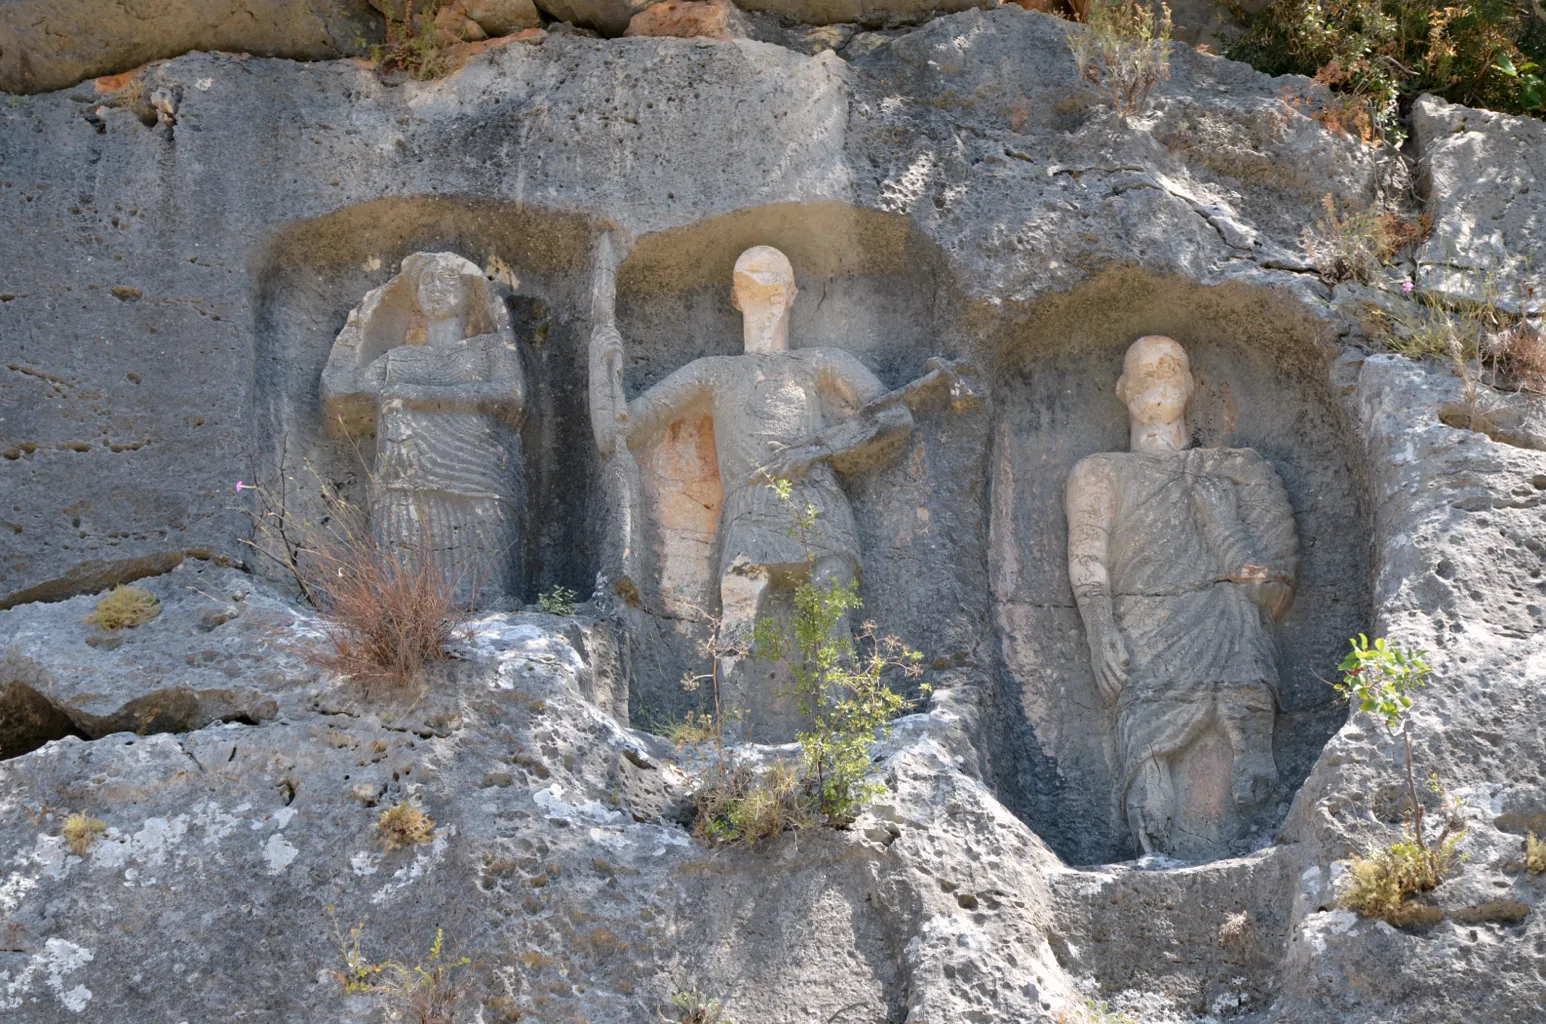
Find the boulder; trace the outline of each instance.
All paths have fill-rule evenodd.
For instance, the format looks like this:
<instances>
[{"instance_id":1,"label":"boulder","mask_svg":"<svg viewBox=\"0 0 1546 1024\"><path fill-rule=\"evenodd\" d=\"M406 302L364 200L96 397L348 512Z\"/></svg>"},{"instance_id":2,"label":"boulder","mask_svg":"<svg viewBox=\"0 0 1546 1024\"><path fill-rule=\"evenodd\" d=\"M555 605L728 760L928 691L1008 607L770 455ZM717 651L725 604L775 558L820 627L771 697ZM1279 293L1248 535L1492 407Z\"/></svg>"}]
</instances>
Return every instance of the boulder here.
<instances>
[{"instance_id":1,"label":"boulder","mask_svg":"<svg viewBox=\"0 0 1546 1024\"><path fill-rule=\"evenodd\" d=\"M633 17L650 6L651 0L543 0L538 5L543 12L553 19L591 30L608 37L622 36L627 30Z\"/></svg>"},{"instance_id":2,"label":"boulder","mask_svg":"<svg viewBox=\"0 0 1546 1024\"><path fill-rule=\"evenodd\" d=\"M159 0L152 4L106 4L89 0L8 0L0 5L0 90L27 93L64 88L89 78L120 72L147 62L197 50L220 50L305 60L331 59L358 52L360 41L380 38L381 24L366 0Z\"/></svg>"},{"instance_id":3,"label":"boulder","mask_svg":"<svg viewBox=\"0 0 1546 1024\"><path fill-rule=\"evenodd\" d=\"M1546 151L1546 121L1468 108L1425 94L1412 105L1411 125L1433 225L1431 234L1416 254L1418 287L1448 300L1493 301L1512 311L1546 309L1546 281L1539 276L1546 265L1546 188L1542 188L1543 156ZM1534 284L1533 298L1523 290Z\"/></svg>"},{"instance_id":4,"label":"boulder","mask_svg":"<svg viewBox=\"0 0 1546 1024\"><path fill-rule=\"evenodd\" d=\"M625 35L715 39L726 40L732 38L728 28L729 4L725 2L699 2L695 0L667 0L655 4L633 16Z\"/></svg>"}]
</instances>

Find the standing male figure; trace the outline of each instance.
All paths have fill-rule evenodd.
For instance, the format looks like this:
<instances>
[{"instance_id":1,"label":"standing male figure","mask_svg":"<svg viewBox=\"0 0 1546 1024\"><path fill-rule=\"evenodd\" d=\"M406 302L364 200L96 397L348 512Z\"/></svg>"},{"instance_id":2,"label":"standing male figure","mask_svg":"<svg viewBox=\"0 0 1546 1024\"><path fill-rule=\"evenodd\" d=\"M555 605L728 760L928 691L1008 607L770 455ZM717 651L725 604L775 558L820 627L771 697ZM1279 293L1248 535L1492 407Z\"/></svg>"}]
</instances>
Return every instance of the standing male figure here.
<instances>
[{"instance_id":1,"label":"standing male figure","mask_svg":"<svg viewBox=\"0 0 1546 1024\"><path fill-rule=\"evenodd\" d=\"M1210 781L1174 778L1176 762L1211 726L1223 731L1231 754L1229 793L1241 815L1258 810L1277 797L1278 779L1271 747L1277 688L1275 624L1291 604L1299 559L1294 518L1283 487L1272 465L1251 449L1188 449L1183 415L1194 386L1186 351L1170 337L1145 336L1128 348L1116 393L1131 413L1131 452L1091 455L1077 464L1066 482L1069 577L1086 629L1096 681L1103 699L1114 703L1125 812L1142 852L1170 851L1174 827L1205 836L1218 821L1177 821L1178 795Z\"/></svg>"},{"instance_id":2,"label":"standing male figure","mask_svg":"<svg viewBox=\"0 0 1546 1024\"><path fill-rule=\"evenodd\" d=\"M837 348L788 349L789 314L797 293L790 261L777 248L758 246L742 252L733 269L733 303L743 316L744 355L700 357L629 401L621 382L621 337L609 324L598 325L592 349L592 416L604 457L619 443L642 448L688 411L706 410L712 418L723 501L719 529L721 703L729 726L739 728L733 714L748 710L756 721L775 695L752 692L742 664L773 585L792 585L810 573L817 584L854 584L860 571L860 549L853 514L833 468L856 469L911 432L913 420L905 401L875 404L888 391L853 354ZM796 515L814 508L816 522L802 541ZM780 498L769 484L773 479L791 481L789 499Z\"/></svg>"}]
</instances>

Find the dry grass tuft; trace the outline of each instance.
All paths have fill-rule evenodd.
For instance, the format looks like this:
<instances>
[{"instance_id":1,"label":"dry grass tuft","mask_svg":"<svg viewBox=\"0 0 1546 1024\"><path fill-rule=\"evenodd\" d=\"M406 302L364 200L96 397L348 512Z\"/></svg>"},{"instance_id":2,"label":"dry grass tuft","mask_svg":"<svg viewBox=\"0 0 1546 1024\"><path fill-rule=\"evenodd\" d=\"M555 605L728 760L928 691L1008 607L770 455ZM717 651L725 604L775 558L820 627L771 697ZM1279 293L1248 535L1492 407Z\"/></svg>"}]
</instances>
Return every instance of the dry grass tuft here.
<instances>
[{"instance_id":1,"label":"dry grass tuft","mask_svg":"<svg viewBox=\"0 0 1546 1024\"><path fill-rule=\"evenodd\" d=\"M412 802L408 800L393 806L382 813L375 826L380 834L381 841L386 850L391 851L429 842L433 839L435 822Z\"/></svg>"},{"instance_id":2,"label":"dry grass tuft","mask_svg":"<svg viewBox=\"0 0 1546 1024\"><path fill-rule=\"evenodd\" d=\"M106 823L85 813L78 812L69 815L64 822L60 834L67 842L71 850L76 856L85 857L91 850L95 844L105 833L107 827Z\"/></svg>"},{"instance_id":3,"label":"dry grass tuft","mask_svg":"<svg viewBox=\"0 0 1546 1024\"><path fill-rule=\"evenodd\" d=\"M1171 12L1163 0L1152 6L1145 0L1086 0L1079 20L1085 23L1083 28L1069 30L1068 40L1080 79L1095 87L1112 105L1120 122L1141 113L1154 86L1169 77L1168 57L1172 31Z\"/></svg>"},{"instance_id":4,"label":"dry grass tuft","mask_svg":"<svg viewBox=\"0 0 1546 1024\"><path fill-rule=\"evenodd\" d=\"M812 800L805 794L798 771L787 762L779 761L759 776L740 762L732 763L725 771L714 774L693 797L698 814L694 832L698 838L728 843L754 843L775 837L785 830L795 830L813 826L818 820Z\"/></svg>"},{"instance_id":5,"label":"dry grass tuft","mask_svg":"<svg viewBox=\"0 0 1546 1024\"><path fill-rule=\"evenodd\" d=\"M1527 835L1526 844L1525 866L1530 872L1539 874L1546 871L1546 842L1538 838L1533 831Z\"/></svg>"},{"instance_id":6,"label":"dry grass tuft","mask_svg":"<svg viewBox=\"0 0 1546 1024\"><path fill-rule=\"evenodd\" d=\"M160 602L154 595L141 588L129 586L119 586L98 600L94 610L82 620L85 625L96 625L108 630L137 627L156 618L161 612Z\"/></svg>"},{"instance_id":7,"label":"dry grass tuft","mask_svg":"<svg viewBox=\"0 0 1546 1024\"><path fill-rule=\"evenodd\" d=\"M453 658L451 644L467 637L472 597L479 594L478 573L452 572L426 532L405 549L380 543L370 527L368 515L308 466L317 482L326 514L318 521L292 512L287 506L287 480L275 492L261 485L238 484L239 490L253 495L253 504L245 509L254 522L254 536L249 546L290 573L304 598L325 618L332 649L316 657L319 662L366 685L407 683L416 678L426 663Z\"/></svg>"},{"instance_id":8,"label":"dry grass tuft","mask_svg":"<svg viewBox=\"0 0 1546 1024\"><path fill-rule=\"evenodd\" d=\"M1314 227L1303 232L1305 248L1318 273L1329 283L1351 280L1366 284L1372 282L1402 251L1419 243L1430 234L1432 223L1430 216L1405 217L1391 212L1355 211L1337 201L1335 195L1328 193L1321 201L1326 214Z\"/></svg>"}]
</instances>

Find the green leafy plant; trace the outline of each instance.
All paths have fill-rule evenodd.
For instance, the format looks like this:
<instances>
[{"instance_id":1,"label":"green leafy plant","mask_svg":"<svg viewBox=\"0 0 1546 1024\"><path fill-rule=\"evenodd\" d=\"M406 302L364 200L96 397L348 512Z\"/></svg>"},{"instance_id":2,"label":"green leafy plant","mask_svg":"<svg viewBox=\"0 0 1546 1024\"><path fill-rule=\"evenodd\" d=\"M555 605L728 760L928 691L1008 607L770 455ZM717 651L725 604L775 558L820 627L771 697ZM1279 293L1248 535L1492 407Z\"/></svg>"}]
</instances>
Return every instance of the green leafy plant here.
<instances>
[{"instance_id":1,"label":"green leafy plant","mask_svg":"<svg viewBox=\"0 0 1546 1024\"><path fill-rule=\"evenodd\" d=\"M1460 803L1447 800L1436 774L1430 776L1429 785L1450 812L1436 839L1430 844L1424 829L1425 809L1419 797L1414 774L1409 714L1414 691L1426 687L1431 670L1423 650L1409 650L1380 637L1372 641L1362 633L1350 643L1352 648L1339 666L1343 681L1331 685L1357 710L1377 715L1389 733L1402 739L1409 808L1404 839L1385 848L1371 846L1366 857L1355 857L1348 881L1340 895L1344 905L1366 915L1381 917L1394 924L1419 923L1432 911L1406 905L1407 896L1435 888L1453 869L1464 830Z\"/></svg>"},{"instance_id":2,"label":"green leafy plant","mask_svg":"<svg viewBox=\"0 0 1546 1024\"><path fill-rule=\"evenodd\" d=\"M118 586L97 601L93 611L83 619L83 624L96 625L107 630L137 627L154 619L162 612L160 602L153 594L141 588L130 586Z\"/></svg>"},{"instance_id":3,"label":"green leafy plant","mask_svg":"<svg viewBox=\"0 0 1546 1024\"><path fill-rule=\"evenodd\" d=\"M392 960L372 962L361 951L364 924L353 926L346 937L340 933L335 916L334 929L344 966L331 972L346 994L377 994L386 1004L390 1018L417 1024L455 1024L457 1008L465 994L458 972L472 963L470 957L448 962L444 957L445 932L438 927L430 949L422 959L411 965ZM331 917L335 908L328 907Z\"/></svg>"},{"instance_id":4,"label":"green leafy plant","mask_svg":"<svg viewBox=\"0 0 1546 1024\"><path fill-rule=\"evenodd\" d=\"M1546 111L1546 79L1536 72L1541 71L1541 65L1523 56L1517 65L1510 54L1505 54L1498 58L1493 67L1495 72L1516 82L1518 102L1522 111L1538 115Z\"/></svg>"},{"instance_id":5,"label":"green leafy plant","mask_svg":"<svg viewBox=\"0 0 1546 1024\"><path fill-rule=\"evenodd\" d=\"M564 616L575 615L577 594L574 590L561 585L557 585L547 592L539 596L538 603L538 610L543 613Z\"/></svg>"},{"instance_id":6,"label":"green leafy plant","mask_svg":"<svg viewBox=\"0 0 1546 1024\"><path fill-rule=\"evenodd\" d=\"M921 655L892 637L880 637L873 623L865 623L856 636L848 627L848 614L861 606L855 585L816 579L811 537L819 511L810 506L797 512L791 534L802 541L808 569L793 591L794 614L788 622L772 615L757 622L748 653L761 660L787 663L793 679L791 691L809 726L797 734L802 753L800 769L780 761L761 771L753 770L725 746L719 700L719 620L710 616L711 630L698 649L713 667L708 674L687 676L683 687L693 691L705 682L713 683L713 714L695 712L671 732L680 744L713 742L709 765L693 798L698 815L694 834L705 840L729 843L762 841L786 830L808 827L822 820L835 827L847 824L882 787L871 780L870 748L877 736L889 733L889 721L909 706L907 699L887 686L884 675L893 668L913 678L921 674ZM768 484L782 501L793 502L793 485L787 480L771 479Z\"/></svg>"},{"instance_id":7,"label":"green leafy plant","mask_svg":"<svg viewBox=\"0 0 1546 1024\"><path fill-rule=\"evenodd\" d=\"M807 788L830 825L844 825L883 787L871 781L870 748L878 734L889 735L889 722L909 706L907 699L886 685L885 672L897 668L912 678L921 675L922 656L894 637L880 637L874 623L864 622L857 635L848 628L849 614L862 606L855 583L816 580L810 538L819 514L813 505L796 511L794 531L806 549L808 572L794 590L794 616L789 624L770 616L757 624L753 650L760 660L788 662L794 678L792 693L809 726L796 735L803 753ZM769 483L781 500L792 502L792 484L786 479Z\"/></svg>"},{"instance_id":8,"label":"green leafy plant","mask_svg":"<svg viewBox=\"0 0 1546 1024\"><path fill-rule=\"evenodd\" d=\"M690 990L677 993L670 999L672 1015L668 1017L665 1012L657 1011L661 1020L667 1024L734 1024L725 1014L721 1002L701 995L698 989L696 985Z\"/></svg>"},{"instance_id":9,"label":"green leafy plant","mask_svg":"<svg viewBox=\"0 0 1546 1024\"><path fill-rule=\"evenodd\" d=\"M69 815L62 826L60 834L66 841L71 850L76 856L85 857L106 831L106 823L85 813L77 812Z\"/></svg>"},{"instance_id":10,"label":"green leafy plant","mask_svg":"<svg viewBox=\"0 0 1546 1024\"><path fill-rule=\"evenodd\" d=\"M1342 95L1364 103L1377 131L1396 142L1402 135L1398 116L1404 102L1423 92L1433 92L1451 101L1516 113L1541 113L1546 94L1537 65L1546 59L1546 19L1540 18L1538 5L1510 0L1467 0L1449 7L1428 0L1275 0L1251 19L1249 31L1226 54L1271 74L1309 75Z\"/></svg>"},{"instance_id":11,"label":"green leafy plant","mask_svg":"<svg viewBox=\"0 0 1546 1024\"><path fill-rule=\"evenodd\" d=\"M1172 31L1171 11L1162 0L1153 5L1145 0L1090 0L1084 14L1084 27L1068 29L1068 40L1080 79L1090 84L1111 103L1120 121L1142 112L1153 87L1169 77L1169 48Z\"/></svg>"},{"instance_id":12,"label":"green leafy plant","mask_svg":"<svg viewBox=\"0 0 1546 1024\"><path fill-rule=\"evenodd\" d=\"M1057 1018L1058 1024L1140 1024L1138 1016L1130 1011L1109 1009L1107 1003L1088 998L1084 1004L1058 1011Z\"/></svg>"}]
</instances>

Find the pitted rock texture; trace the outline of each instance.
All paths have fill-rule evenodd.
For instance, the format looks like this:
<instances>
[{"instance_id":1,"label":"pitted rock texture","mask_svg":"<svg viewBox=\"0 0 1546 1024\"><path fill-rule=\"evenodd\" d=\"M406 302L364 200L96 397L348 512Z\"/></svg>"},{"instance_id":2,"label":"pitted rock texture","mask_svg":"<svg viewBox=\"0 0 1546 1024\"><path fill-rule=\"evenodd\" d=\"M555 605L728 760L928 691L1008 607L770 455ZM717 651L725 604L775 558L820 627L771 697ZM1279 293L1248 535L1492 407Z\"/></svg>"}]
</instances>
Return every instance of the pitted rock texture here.
<instances>
[{"instance_id":1,"label":"pitted rock texture","mask_svg":"<svg viewBox=\"0 0 1546 1024\"><path fill-rule=\"evenodd\" d=\"M1403 164L1316 121L1320 87L1179 48L1148 112L1124 128L1076 81L1063 21L1014 8L941 17L911 32L783 33L820 54L759 42L549 35L539 45L490 47L438 82L386 82L366 66L191 54L142 72L149 116L80 87L0 105L0 642L24 670L0 681L0 766L0 1010L30 1021L378 1021L402 1009L385 993L344 991L353 927L366 961L420 964L442 927L449 961L468 957L459 1019L638 1023L691 987L758 1022L1048 1022L1093 996L1157 1022L1240 1020L1257 1024L1545 1019L1542 878L1520 868L1525 832L1546 830L1542 508L1546 447L1540 400L1462 383L1448 366L1371 353L1357 305L1401 300L1399 277L1362 287L1321 281L1304 246L1328 192L1364 205L1406 185ZM875 750L883 793L849 829L787 835L756 849L706 848L679 824L698 759L645 732L681 718L682 619L620 604L605 585L578 617L497 613L416 691L372 695L317 668L322 626L269 576L220 566L252 559L244 482L311 460L329 479L360 488L359 462L318 444L318 377L349 308L415 250L459 252L503 289L531 381L529 601L558 583L589 595L609 528L583 395L591 249L604 229L626 246L617 307L636 388L739 338L723 283L740 248L777 244L797 267L794 337L838 341L893 387L937 354L975 361L988 390L976 409L924 409L903 455L851 494L864 553L864 612L926 652L931 698ZM1024 427L1037 496L1057 493L1061 467L1122 440L1109 352L1157 330L1203 354L1213 381L1198 437L1227 445L1242 428L1281 448L1309 575L1296 603L1320 617L1297 633L1283 774L1302 784L1253 852L1205 864L1125 860L1104 785L1053 741L1073 737L1094 766L1103 741L1068 615L1072 596L1051 585L1029 602L1051 622L1018 649L996 613L1009 565L1056 553L1067 522L1036 513L1011 545L998 527L1028 511L998 473L1004 445ZM1468 800L1461 873L1424 898L1432 923L1406 931L1353 915L1335 902L1350 854L1399 837L1400 751L1378 724L1321 699L1347 634L1359 629L1430 649L1436 673L1413 718L1418 766ZM1415 115L1437 238L1474 239L1480 218L1529 226L1534 125L1430 104ZM160 596L162 616L104 642L81 623L101 588L132 579ZM432 842L387 852L374 825L383 810L411 797L435 822ZM108 831L84 856L60 837L68 812L100 817Z\"/></svg>"},{"instance_id":2,"label":"pitted rock texture","mask_svg":"<svg viewBox=\"0 0 1546 1024\"><path fill-rule=\"evenodd\" d=\"M1467 108L1424 95L1413 105L1411 118L1435 229L1417 254L1417 281L1424 289L1451 300L1494 301L1504 308L1540 314L1546 307L1546 293L1522 294L1546 264L1546 193L1540 185L1540 156L1546 149L1546 125L1541 120Z\"/></svg>"}]
</instances>

